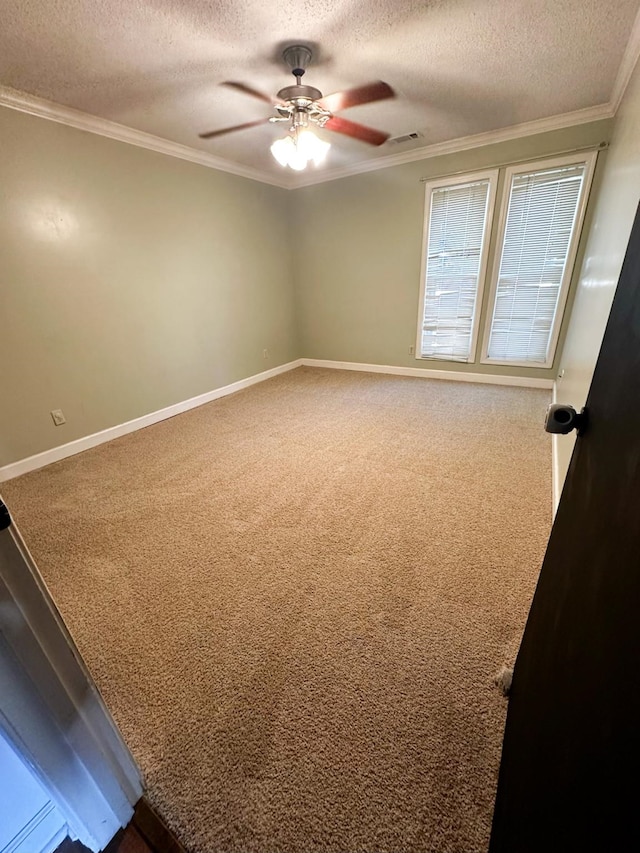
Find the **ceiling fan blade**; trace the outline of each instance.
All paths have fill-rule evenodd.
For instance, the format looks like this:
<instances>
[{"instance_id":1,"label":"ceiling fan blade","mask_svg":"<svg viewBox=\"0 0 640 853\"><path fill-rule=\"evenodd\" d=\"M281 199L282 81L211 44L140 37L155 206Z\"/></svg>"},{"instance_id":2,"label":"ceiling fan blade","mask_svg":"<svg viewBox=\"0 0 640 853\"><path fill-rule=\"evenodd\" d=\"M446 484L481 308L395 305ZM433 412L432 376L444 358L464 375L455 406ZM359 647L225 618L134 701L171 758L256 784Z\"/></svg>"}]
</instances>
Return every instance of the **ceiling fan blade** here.
<instances>
[{"instance_id":1,"label":"ceiling fan blade","mask_svg":"<svg viewBox=\"0 0 640 853\"><path fill-rule=\"evenodd\" d=\"M390 134L382 132L348 120L338 116L333 116L324 124L324 128L358 139L369 144L377 146L382 145L389 138Z\"/></svg>"},{"instance_id":2,"label":"ceiling fan blade","mask_svg":"<svg viewBox=\"0 0 640 853\"><path fill-rule=\"evenodd\" d=\"M342 92L335 93L321 98L318 102L319 105L330 112L335 113L350 107L394 97L395 93L389 85L381 81L377 81L369 84Z\"/></svg>"},{"instance_id":3,"label":"ceiling fan blade","mask_svg":"<svg viewBox=\"0 0 640 853\"><path fill-rule=\"evenodd\" d=\"M269 118L253 121L234 126L199 134L200 139L207 139L256 126L269 123Z\"/></svg>"},{"instance_id":4,"label":"ceiling fan blade","mask_svg":"<svg viewBox=\"0 0 640 853\"><path fill-rule=\"evenodd\" d=\"M281 105L284 103L280 98L272 97L243 83L234 81L224 81L222 85L229 87L270 104L275 105Z\"/></svg>"}]
</instances>

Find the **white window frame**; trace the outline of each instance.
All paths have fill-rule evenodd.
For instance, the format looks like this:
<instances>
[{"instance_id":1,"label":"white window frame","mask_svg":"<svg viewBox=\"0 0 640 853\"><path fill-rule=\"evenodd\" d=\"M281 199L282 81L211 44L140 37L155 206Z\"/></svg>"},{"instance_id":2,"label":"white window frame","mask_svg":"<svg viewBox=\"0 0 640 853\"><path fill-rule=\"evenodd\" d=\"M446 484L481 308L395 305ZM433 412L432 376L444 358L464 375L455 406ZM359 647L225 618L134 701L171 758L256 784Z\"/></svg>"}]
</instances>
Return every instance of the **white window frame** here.
<instances>
[{"instance_id":1,"label":"white window frame","mask_svg":"<svg viewBox=\"0 0 640 853\"><path fill-rule=\"evenodd\" d=\"M478 341L479 328L487 270L499 174L499 169L483 171L433 180L425 183L425 199L424 206L420 289L416 341L414 353L416 359L428 361L444 361L456 363L471 363L475 361ZM425 356L421 355L423 326L424 322L426 280L431 206L431 197L434 190L444 187L452 187L476 182L488 179L489 185L483 239L473 320L469 355L467 359L449 358L434 356Z\"/></svg>"},{"instance_id":2,"label":"white window frame","mask_svg":"<svg viewBox=\"0 0 640 853\"><path fill-rule=\"evenodd\" d=\"M480 362L484 364L527 367L532 369L549 368L553 366L559 336L574 268L597 158L597 150L581 154L545 159L507 167L504 178L497 235L493 259ZM504 247L504 241L513 175L583 163L586 167L571 239L569 245L567 257L547 352L547 360L543 362L489 358L488 353L500 269Z\"/></svg>"}]
</instances>

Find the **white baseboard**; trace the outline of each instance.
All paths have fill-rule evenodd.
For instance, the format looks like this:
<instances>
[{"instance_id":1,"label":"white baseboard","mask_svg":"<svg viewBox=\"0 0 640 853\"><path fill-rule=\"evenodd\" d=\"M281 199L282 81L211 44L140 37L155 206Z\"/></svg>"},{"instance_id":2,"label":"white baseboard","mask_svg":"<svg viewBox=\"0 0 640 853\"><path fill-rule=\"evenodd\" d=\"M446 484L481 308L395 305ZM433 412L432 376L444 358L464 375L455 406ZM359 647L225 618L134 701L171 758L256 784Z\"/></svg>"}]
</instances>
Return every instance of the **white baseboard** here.
<instances>
[{"instance_id":1,"label":"white baseboard","mask_svg":"<svg viewBox=\"0 0 640 853\"><path fill-rule=\"evenodd\" d=\"M23 459L0 468L0 482L11 479L82 452L86 450L179 414L301 366L306 366L438 379L445 380L550 389L554 387L553 380L537 378L454 371L301 358L159 410Z\"/></svg>"},{"instance_id":2,"label":"white baseboard","mask_svg":"<svg viewBox=\"0 0 640 853\"><path fill-rule=\"evenodd\" d=\"M302 365L307 366L408 376L438 379L452 381L479 383L536 388L551 390L555 384L552 379L466 372L443 369L433 369L346 362L327 360L302 358Z\"/></svg>"},{"instance_id":3,"label":"white baseboard","mask_svg":"<svg viewBox=\"0 0 640 853\"><path fill-rule=\"evenodd\" d=\"M303 361L298 359L213 390L140 417L26 458L0 468L0 482L8 480L77 454L86 450L174 416L273 377L302 365Z\"/></svg>"},{"instance_id":4,"label":"white baseboard","mask_svg":"<svg viewBox=\"0 0 640 853\"><path fill-rule=\"evenodd\" d=\"M304 366L320 367L338 369L438 379L452 381L492 384L545 389L552 390L552 402L556 403L556 393L557 389L555 380L550 379L454 371L358 363L304 358L300 360ZM554 518L559 503L562 486L560 479L558 451L558 435L552 435L552 505Z\"/></svg>"}]
</instances>

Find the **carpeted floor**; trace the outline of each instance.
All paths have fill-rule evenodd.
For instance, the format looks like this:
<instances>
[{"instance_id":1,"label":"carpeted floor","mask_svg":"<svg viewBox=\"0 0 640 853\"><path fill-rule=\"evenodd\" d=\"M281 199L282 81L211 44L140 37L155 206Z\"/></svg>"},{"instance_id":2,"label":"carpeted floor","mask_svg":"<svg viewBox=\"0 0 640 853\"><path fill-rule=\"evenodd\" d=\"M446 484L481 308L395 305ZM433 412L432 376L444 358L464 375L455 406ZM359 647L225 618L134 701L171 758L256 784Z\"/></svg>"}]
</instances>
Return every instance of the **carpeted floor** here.
<instances>
[{"instance_id":1,"label":"carpeted floor","mask_svg":"<svg viewBox=\"0 0 640 853\"><path fill-rule=\"evenodd\" d=\"M550 441L541 428L548 392L378 375L302 368L3 485L2 492L145 777L151 801L193 853L473 853L487 849L506 703L491 682L496 669L515 655L551 525Z\"/></svg>"}]
</instances>

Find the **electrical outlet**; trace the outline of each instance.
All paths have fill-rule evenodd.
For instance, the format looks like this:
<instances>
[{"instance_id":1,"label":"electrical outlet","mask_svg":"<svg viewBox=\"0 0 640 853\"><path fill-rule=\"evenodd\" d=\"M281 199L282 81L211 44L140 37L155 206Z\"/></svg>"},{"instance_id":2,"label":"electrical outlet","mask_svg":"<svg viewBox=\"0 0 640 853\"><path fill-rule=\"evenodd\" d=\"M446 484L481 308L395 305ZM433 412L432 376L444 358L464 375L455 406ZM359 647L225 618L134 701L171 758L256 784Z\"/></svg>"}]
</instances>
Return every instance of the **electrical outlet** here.
<instances>
[{"instance_id":1,"label":"electrical outlet","mask_svg":"<svg viewBox=\"0 0 640 853\"><path fill-rule=\"evenodd\" d=\"M410 355L414 355L414 353L415 349L413 345L409 347L409 353Z\"/></svg>"},{"instance_id":2,"label":"electrical outlet","mask_svg":"<svg viewBox=\"0 0 640 853\"><path fill-rule=\"evenodd\" d=\"M263 358L266 359L269 357L269 353L267 348L263 349Z\"/></svg>"},{"instance_id":3,"label":"electrical outlet","mask_svg":"<svg viewBox=\"0 0 640 853\"><path fill-rule=\"evenodd\" d=\"M55 425L58 426L62 425L66 423L66 419L62 410L58 409L59 410L52 410L50 413L52 418Z\"/></svg>"}]
</instances>

